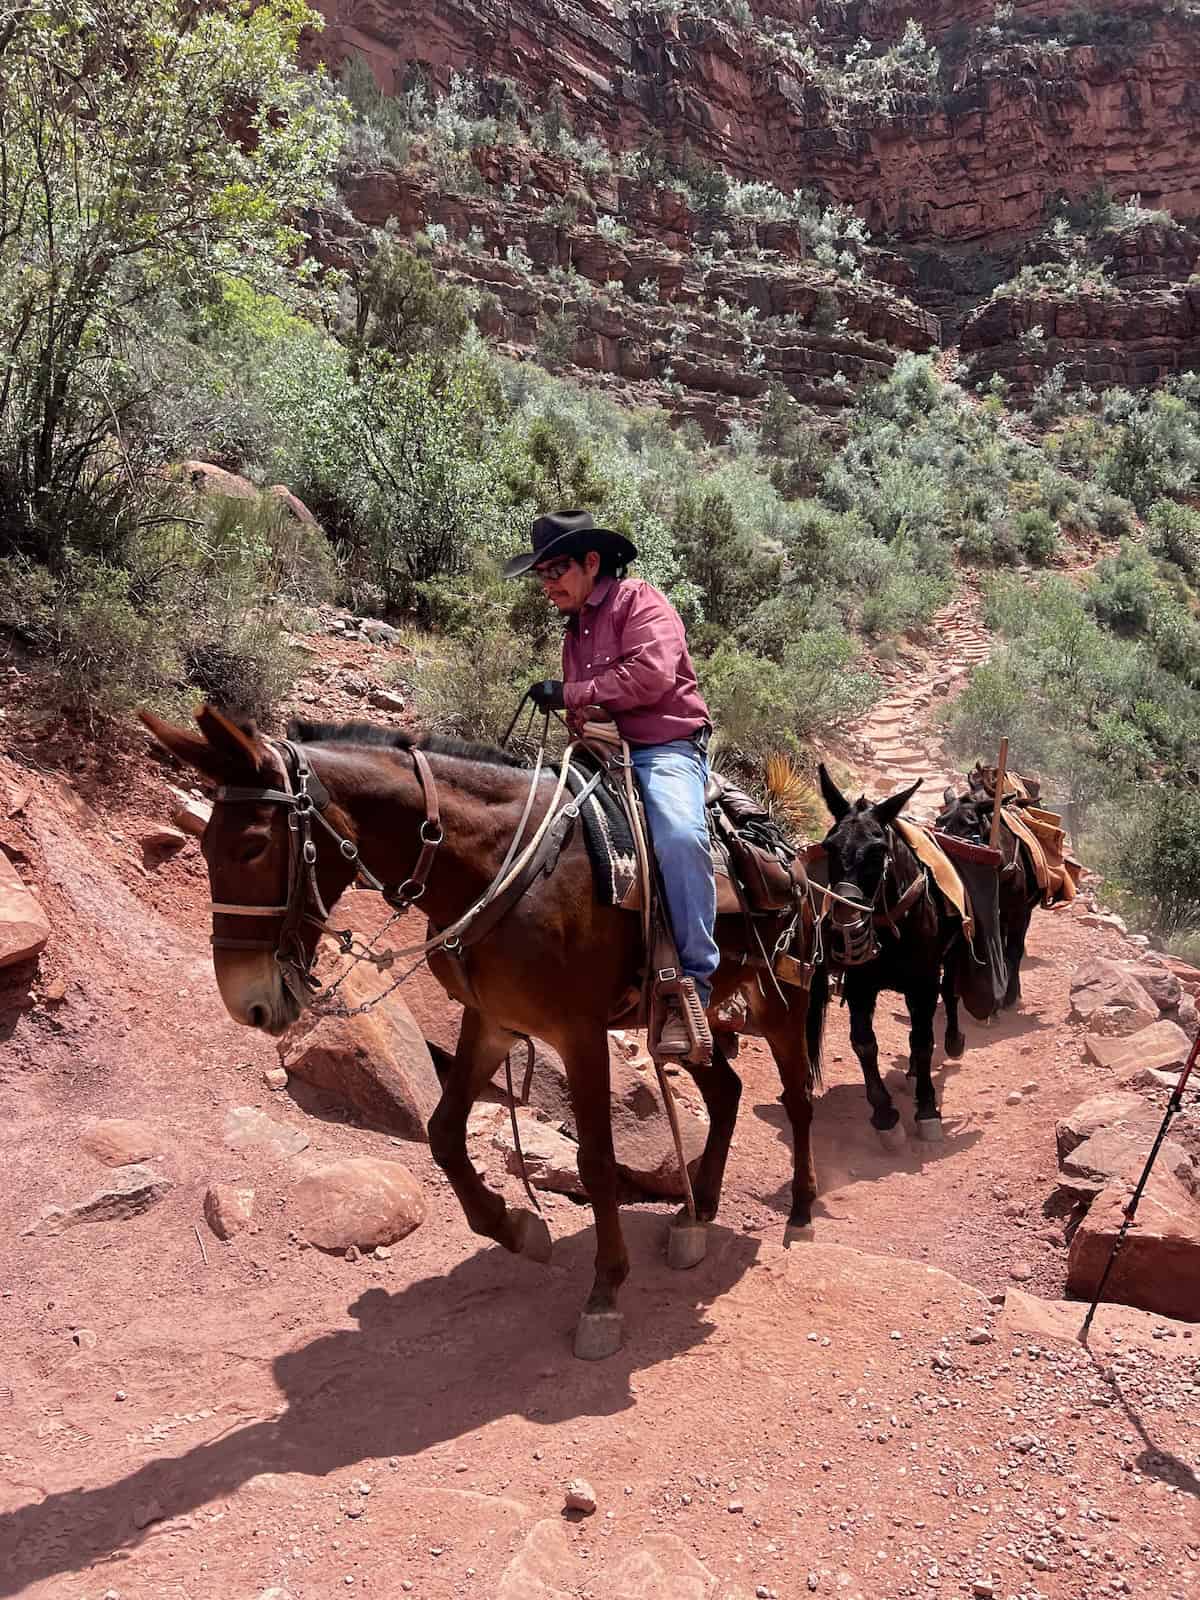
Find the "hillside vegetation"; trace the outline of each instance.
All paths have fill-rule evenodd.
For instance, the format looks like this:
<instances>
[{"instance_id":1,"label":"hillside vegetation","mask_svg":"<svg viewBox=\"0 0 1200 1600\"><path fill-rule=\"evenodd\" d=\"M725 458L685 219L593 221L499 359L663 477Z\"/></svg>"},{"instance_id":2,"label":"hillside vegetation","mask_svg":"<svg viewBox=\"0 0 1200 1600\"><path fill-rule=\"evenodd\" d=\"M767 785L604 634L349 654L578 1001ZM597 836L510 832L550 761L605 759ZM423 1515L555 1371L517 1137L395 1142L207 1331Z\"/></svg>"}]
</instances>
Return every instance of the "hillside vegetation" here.
<instances>
[{"instance_id":1,"label":"hillside vegetation","mask_svg":"<svg viewBox=\"0 0 1200 1600\"><path fill-rule=\"evenodd\" d=\"M1189 857L1200 663L1198 514L1179 502L1200 474L1199 388L1188 380L1140 398L1118 390L1072 396L1048 379L1029 414L1010 413L1001 380L969 392L926 355L896 352L890 374L843 397L838 429L772 381L761 406L720 445L656 407L626 407L559 374L573 327L545 314L534 360L515 360L486 341L478 294L446 265L439 236L376 229L351 267L322 265L309 251L311 227L339 213L338 177L364 152L464 180L479 141L534 140L598 171L612 154L579 142L551 105L533 124L520 106L486 112L461 85L441 100L415 84L406 100L381 97L352 70L338 84L299 65L301 33L321 23L299 0L270 0L247 13L197 12L172 0L0 6L0 338L0 628L6 652L43 675L46 707L95 720L146 703L175 706L200 694L267 719L291 679L287 631L329 598L434 635L415 689L426 718L468 734L494 736L523 686L553 664L557 625L535 592L496 576L541 510L584 505L639 544L641 572L669 591L688 621L706 690L735 760L807 743L865 709L876 691L868 653L923 625L952 592L961 566L1022 569L992 586L989 616L1012 645L978 676L953 716L964 750L1011 731L1018 760L1044 767L1165 927L1200 922L1200 860ZM737 248L716 222L742 213L804 223L823 271L851 285L861 276L866 234L852 212L730 180L717 169L646 148L628 155L630 171L679 186L712 223L704 250ZM193 457L296 492L320 527L286 517L277 499L212 501L189 492L179 466ZM1081 591L1062 578L1026 579L1090 537L1126 541ZM1121 809L1154 816L1169 881L1150 880L1145 829L1128 838ZM886 82L905 83L930 65L914 33L887 67ZM726 322L755 319L721 302Z\"/></svg>"}]
</instances>

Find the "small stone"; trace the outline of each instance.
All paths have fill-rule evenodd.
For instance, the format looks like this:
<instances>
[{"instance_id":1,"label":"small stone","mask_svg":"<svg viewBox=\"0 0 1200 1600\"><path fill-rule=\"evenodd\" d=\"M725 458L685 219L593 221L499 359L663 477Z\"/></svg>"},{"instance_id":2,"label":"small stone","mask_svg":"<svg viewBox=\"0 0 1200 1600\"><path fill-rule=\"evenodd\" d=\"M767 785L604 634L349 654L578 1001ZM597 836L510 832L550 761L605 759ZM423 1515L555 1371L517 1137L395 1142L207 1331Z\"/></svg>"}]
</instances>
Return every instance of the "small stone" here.
<instances>
[{"instance_id":1,"label":"small stone","mask_svg":"<svg viewBox=\"0 0 1200 1600\"><path fill-rule=\"evenodd\" d=\"M252 1219L255 1192L253 1188L220 1184L211 1186L206 1193L203 1206L205 1219L213 1233L221 1240L227 1242L245 1229Z\"/></svg>"},{"instance_id":2,"label":"small stone","mask_svg":"<svg viewBox=\"0 0 1200 1600\"><path fill-rule=\"evenodd\" d=\"M263 1075L266 1086L273 1091L281 1091L286 1089L288 1084L288 1073L281 1067L273 1067L265 1070Z\"/></svg>"},{"instance_id":3,"label":"small stone","mask_svg":"<svg viewBox=\"0 0 1200 1600\"><path fill-rule=\"evenodd\" d=\"M406 708L406 700L402 695L382 688L373 688L368 695L368 703L374 708L397 713L403 712Z\"/></svg>"},{"instance_id":4,"label":"small stone","mask_svg":"<svg viewBox=\"0 0 1200 1600\"><path fill-rule=\"evenodd\" d=\"M973 1345L984 1345L994 1341L994 1336L988 1328L981 1326L975 1326L967 1333L967 1343Z\"/></svg>"},{"instance_id":5,"label":"small stone","mask_svg":"<svg viewBox=\"0 0 1200 1600\"><path fill-rule=\"evenodd\" d=\"M127 1398L127 1393L123 1390L117 1390L114 1397L117 1402L124 1402Z\"/></svg>"},{"instance_id":6,"label":"small stone","mask_svg":"<svg viewBox=\"0 0 1200 1600\"><path fill-rule=\"evenodd\" d=\"M1029 1281L1033 1276L1033 1268L1025 1262L1017 1261L1010 1266L1009 1273L1010 1278L1016 1282L1022 1282Z\"/></svg>"},{"instance_id":7,"label":"small stone","mask_svg":"<svg viewBox=\"0 0 1200 1600\"><path fill-rule=\"evenodd\" d=\"M1006 1096L1006 1104L1010 1106L1015 1106L1023 1103L1023 1094L1019 1091L1014 1090Z\"/></svg>"},{"instance_id":8,"label":"small stone","mask_svg":"<svg viewBox=\"0 0 1200 1600\"><path fill-rule=\"evenodd\" d=\"M933 1354L932 1359L932 1365L935 1370L942 1371L949 1371L954 1369L954 1363L952 1358L943 1352L939 1351Z\"/></svg>"},{"instance_id":9,"label":"small stone","mask_svg":"<svg viewBox=\"0 0 1200 1600\"><path fill-rule=\"evenodd\" d=\"M1021 1086L1021 1093L1025 1095L1029 1095L1037 1092L1039 1085L1037 1080L1030 1080Z\"/></svg>"},{"instance_id":10,"label":"small stone","mask_svg":"<svg viewBox=\"0 0 1200 1600\"><path fill-rule=\"evenodd\" d=\"M727 1512L731 1514L740 1514L744 1512L744 1502L735 1499L728 1502L727 1507Z\"/></svg>"},{"instance_id":11,"label":"small stone","mask_svg":"<svg viewBox=\"0 0 1200 1600\"><path fill-rule=\"evenodd\" d=\"M973 1585L973 1594L977 1600L992 1600L996 1593L994 1581L988 1580L976 1580Z\"/></svg>"},{"instance_id":12,"label":"small stone","mask_svg":"<svg viewBox=\"0 0 1200 1600\"><path fill-rule=\"evenodd\" d=\"M566 1484L564 1502L566 1509L588 1515L593 1514L597 1508L597 1501L595 1491L587 1480L575 1477Z\"/></svg>"},{"instance_id":13,"label":"small stone","mask_svg":"<svg viewBox=\"0 0 1200 1600\"><path fill-rule=\"evenodd\" d=\"M818 1587L819 1581L818 1574L814 1571L810 1571L807 1576L807 1587L809 1591L816 1591Z\"/></svg>"},{"instance_id":14,"label":"small stone","mask_svg":"<svg viewBox=\"0 0 1200 1600\"><path fill-rule=\"evenodd\" d=\"M159 825L148 830L140 836L139 842L144 851L173 851L182 847L187 841L187 834L178 828L164 825Z\"/></svg>"},{"instance_id":15,"label":"small stone","mask_svg":"<svg viewBox=\"0 0 1200 1600\"><path fill-rule=\"evenodd\" d=\"M346 1247L344 1257L347 1262L352 1263L357 1262L360 1258L360 1253L358 1248L355 1244L351 1244Z\"/></svg>"},{"instance_id":16,"label":"small stone","mask_svg":"<svg viewBox=\"0 0 1200 1600\"><path fill-rule=\"evenodd\" d=\"M74 1329L71 1336L74 1343L81 1349L87 1349L94 1348L97 1343L97 1336L93 1330L85 1327Z\"/></svg>"}]
</instances>

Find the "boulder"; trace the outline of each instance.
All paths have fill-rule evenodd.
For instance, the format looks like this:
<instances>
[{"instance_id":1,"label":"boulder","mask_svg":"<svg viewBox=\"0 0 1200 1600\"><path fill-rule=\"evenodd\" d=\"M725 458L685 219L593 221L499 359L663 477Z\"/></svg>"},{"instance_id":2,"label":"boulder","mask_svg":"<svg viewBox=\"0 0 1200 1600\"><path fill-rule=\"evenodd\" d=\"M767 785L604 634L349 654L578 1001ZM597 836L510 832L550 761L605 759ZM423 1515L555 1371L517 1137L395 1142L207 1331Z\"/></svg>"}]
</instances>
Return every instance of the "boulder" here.
<instances>
[{"instance_id":1,"label":"boulder","mask_svg":"<svg viewBox=\"0 0 1200 1600\"><path fill-rule=\"evenodd\" d=\"M97 1121L85 1128L80 1138L82 1148L109 1167L118 1167L131 1165L162 1153L165 1140L145 1123L132 1119L111 1118Z\"/></svg>"},{"instance_id":2,"label":"boulder","mask_svg":"<svg viewBox=\"0 0 1200 1600\"><path fill-rule=\"evenodd\" d=\"M395 713L403 712L406 707L406 701L403 695L383 688L374 688L369 691L368 702L373 708Z\"/></svg>"},{"instance_id":3,"label":"boulder","mask_svg":"<svg viewBox=\"0 0 1200 1600\"><path fill-rule=\"evenodd\" d=\"M185 482L197 493L245 501L258 501L259 490L246 478L209 463L190 460L182 463L182 473Z\"/></svg>"},{"instance_id":4,"label":"boulder","mask_svg":"<svg viewBox=\"0 0 1200 1600\"><path fill-rule=\"evenodd\" d=\"M0 968L32 960L40 954L50 936L50 924L34 893L27 887L6 855L0 850Z\"/></svg>"},{"instance_id":5,"label":"boulder","mask_svg":"<svg viewBox=\"0 0 1200 1600\"><path fill-rule=\"evenodd\" d=\"M283 1062L290 1075L317 1090L322 1097L353 1111L366 1126L413 1141L425 1141L427 1124L440 1097L440 1086L428 1047L405 1002L394 992L365 1014L347 1018L325 1017L289 1044ZM353 969L339 991L350 1008L368 1001L387 987L388 976L365 963Z\"/></svg>"},{"instance_id":6,"label":"boulder","mask_svg":"<svg viewBox=\"0 0 1200 1600\"><path fill-rule=\"evenodd\" d=\"M517 1111L521 1146L531 1186L583 1198L586 1192L577 1171L578 1148L570 1139L525 1107ZM504 1155L506 1171L515 1176L520 1176L521 1167L513 1137L509 1111L493 1112L494 1128L491 1140L493 1147Z\"/></svg>"},{"instance_id":7,"label":"boulder","mask_svg":"<svg viewBox=\"0 0 1200 1600\"><path fill-rule=\"evenodd\" d=\"M1164 967L1178 979L1184 991L1194 996L1200 993L1200 969L1189 963L1168 954L1163 954L1160 959Z\"/></svg>"},{"instance_id":8,"label":"boulder","mask_svg":"<svg viewBox=\"0 0 1200 1600\"><path fill-rule=\"evenodd\" d=\"M299 1153L308 1147L310 1140L308 1133L282 1124L253 1106L232 1107L227 1113L221 1137L230 1148L241 1151L255 1151L281 1158Z\"/></svg>"},{"instance_id":9,"label":"boulder","mask_svg":"<svg viewBox=\"0 0 1200 1600\"><path fill-rule=\"evenodd\" d=\"M296 1187L289 1202L289 1211L297 1229L310 1244L328 1252L342 1252L353 1246L363 1251L397 1242L418 1227L426 1214L421 1188L407 1168L397 1162L364 1157L344 1158L309 1173Z\"/></svg>"},{"instance_id":10,"label":"boulder","mask_svg":"<svg viewBox=\"0 0 1200 1600\"><path fill-rule=\"evenodd\" d=\"M24 1235L55 1234L66 1228L82 1223L129 1219L150 1209L160 1201L174 1186L171 1180L144 1167L130 1166L114 1174L105 1187L69 1207L47 1206L24 1231Z\"/></svg>"},{"instance_id":11,"label":"boulder","mask_svg":"<svg viewBox=\"0 0 1200 1600\"><path fill-rule=\"evenodd\" d=\"M1165 1070L1182 1065L1190 1049L1189 1039L1176 1022L1164 1019L1122 1037L1108 1037L1089 1035L1085 1041L1085 1054L1093 1063L1118 1075L1143 1070Z\"/></svg>"},{"instance_id":12,"label":"boulder","mask_svg":"<svg viewBox=\"0 0 1200 1600\"><path fill-rule=\"evenodd\" d=\"M630 1056L631 1035L609 1035L610 1087L614 1142L620 1176L634 1189L667 1198L682 1197L683 1185L668 1120L652 1063L639 1050ZM542 1112L553 1126L575 1141L577 1134L563 1063L553 1051L538 1044L529 1103ZM676 1101L686 1157L690 1165L701 1153L707 1134L707 1117L676 1079ZM518 1087L523 1066L519 1058L514 1062Z\"/></svg>"},{"instance_id":13,"label":"boulder","mask_svg":"<svg viewBox=\"0 0 1200 1600\"><path fill-rule=\"evenodd\" d=\"M1157 1008L1135 1007L1123 1004L1114 1004L1100 1007L1093 1012L1088 1020L1089 1035L1096 1038L1122 1038L1151 1026L1159 1015Z\"/></svg>"},{"instance_id":14,"label":"boulder","mask_svg":"<svg viewBox=\"0 0 1200 1600\"><path fill-rule=\"evenodd\" d=\"M1194 998L1189 992L1185 992L1174 1012L1174 1018L1179 1027L1184 1030L1189 1039L1194 1039L1200 1026L1200 1010Z\"/></svg>"},{"instance_id":15,"label":"boulder","mask_svg":"<svg viewBox=\"0 0 1200 1600\"><path fill-rule=\"evenodd\" d=\"M178 850L187 842L187 834L178 828L159 824L149 827L140 835L139 842L143 850L152 853L162 853Z\"/></svg>"},{"instance_id":16,"label":"boulder","mask_svg":"<svg viewBox=\"0 0 1200 1600\"><path fill-rule=\"evenodd\" d=\"M1137 1214L1113 1266L1105 1292L1107 1298L1163 1315L1190 1321L1200 1321L1200 1205L1168 1172L1156 1169L1140 1201ZM1130 1187L1116 1183L1103 1189L1074 1235L1068 1259L1068 1290L1089 1301L1096 1291L1124 1217Z\"/></svg>"},{"instance_id":17,"label":"boulder","mask_svg":"<svg viewBox=\"0 0 1200 1600\"><path fill-rule=\"evenodd\" d=\"M1142 1113L1145 1103L1139 1095L1128 1091L1098 1094L1082 1102L1056 1123L1056 1142L1060 1161L1076 1148L1101 1130Z\"/></svg>"},{"instance_id":18,"label":"boulder","mask_svg":"<svg viewBox=\"0 0 1200 1600\"><path fill-rule=\"evenodd\" d=\"M1071 1021L1086 1021L1104 1009L1130 1011L1145 1015L1147 1022L1155 1021L1159 1007L1143 986L1120 962L1106 957L1094 957L1079 968L1071 985Z\"/></svg>"},{"instance_id":19,"label":"boulder","mask_svg":"<svg viewBox=\"0 0 1200 1600\"><path fill-rule=\"evenodd\" d=\"M1168 969L1148 962L1139 962L1131 967L1131 974L1156 1003L1161 1011L1173 1011L1178 1005L1184 993L1178 977Z\"/></svg>"},{"instance_id":20,"label":"boulder","mask_svg":"<svg viewBox=\"0 0 1200 1600\"><path fill-rule=\"evenodd\" d=\"M318 520L309 508L288 488L280 483L269 487L266 493L278 502L284 514L297 522L314 529L321 529Z\"/></svg>"},{"instance_id":21,"label":"boulder","mask_svg":"<svg viewBox=\"0 0 1200 1600\"><path fill-rule=\"evenodd\" d=\"M252 1219L255 1192L253 1188L216 1183L207 1190L203 1205L205 1219L213 1233L220 1239L227 1242L245 1229Z\"/></svg>"}]
</instances>

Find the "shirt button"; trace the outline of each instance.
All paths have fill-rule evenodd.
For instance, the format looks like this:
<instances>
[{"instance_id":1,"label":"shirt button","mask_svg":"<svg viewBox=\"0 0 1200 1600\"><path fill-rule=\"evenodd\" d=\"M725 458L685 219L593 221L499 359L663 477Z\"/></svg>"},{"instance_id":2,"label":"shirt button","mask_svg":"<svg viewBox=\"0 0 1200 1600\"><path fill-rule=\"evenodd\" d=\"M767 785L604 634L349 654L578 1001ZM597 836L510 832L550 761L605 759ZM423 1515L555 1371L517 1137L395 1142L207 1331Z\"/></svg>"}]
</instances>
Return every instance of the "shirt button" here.
<instances>
[{"instance_id":1,"label":"shirt button","mask_svg":"<svg viewBox=\"0 0 1200 1600\"><path fill-rule=\"evenodd\" d=\"M585 636L588 636L590 630L586 629L583 630Z\"/></svg>"},{"instance_id":2,"label":"shirt button","mask_svg":"<svg viewBox=\"0 0 1200 1600\"><path fill-rule=\"evenodd\" d=\"M585 670L589 670L592 668L592 664L590 661L585 664Z\"/></svg>"}]
</instances>

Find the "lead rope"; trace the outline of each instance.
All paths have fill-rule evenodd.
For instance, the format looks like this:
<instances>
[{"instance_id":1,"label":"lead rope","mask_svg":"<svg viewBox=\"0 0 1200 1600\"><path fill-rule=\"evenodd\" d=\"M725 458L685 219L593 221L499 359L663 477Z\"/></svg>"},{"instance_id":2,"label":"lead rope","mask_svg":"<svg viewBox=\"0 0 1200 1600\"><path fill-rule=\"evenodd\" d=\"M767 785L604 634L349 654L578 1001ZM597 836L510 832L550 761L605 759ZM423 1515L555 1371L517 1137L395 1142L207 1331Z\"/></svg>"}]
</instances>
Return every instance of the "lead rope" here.
<instances>
[{"instance_id":1,"label":"lead rope","mask_svg":"<svg viewBox=\"0 0 1200 1600\"><path fill-rule=\"evenodd\" d=\"M521 1181L536 1212L540 1215L542 1209L536 1193L529 1179L522 1148L517 1113L517 1102L514 1091L510 1048L505 1057L506 1086L508 1094L511 1126ZM522 1036L527 1049L527 1062L521 1101L522 1106L527 1105L534 1067L535 1052L532 1039L528 1036Z\"/></svg>"}]
</instances>

